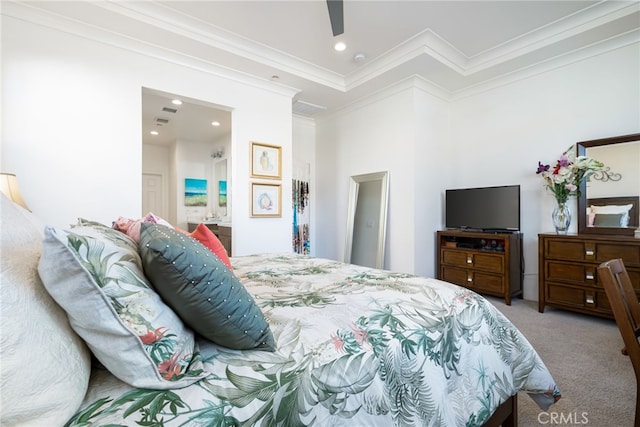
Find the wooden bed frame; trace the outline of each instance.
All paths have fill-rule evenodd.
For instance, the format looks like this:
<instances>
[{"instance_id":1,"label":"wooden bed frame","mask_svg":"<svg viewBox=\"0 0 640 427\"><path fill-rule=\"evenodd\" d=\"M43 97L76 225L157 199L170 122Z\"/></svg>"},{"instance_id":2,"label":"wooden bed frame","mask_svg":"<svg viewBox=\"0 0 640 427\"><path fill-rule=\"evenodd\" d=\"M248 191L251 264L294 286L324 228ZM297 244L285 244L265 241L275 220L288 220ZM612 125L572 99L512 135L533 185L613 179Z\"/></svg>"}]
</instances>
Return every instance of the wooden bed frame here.
<instances>
[{"instance_id":1,"label":"wooden bed frame","mask_svg":"<svg viewBox=\"0 0 640 427\"><path fill-rule=\"evenodd\" d=\"M624 205L631 204L632 206L629 212L629 218L630 216L628 227L632 227L637 228L640 224L638 223L639 219L639 203L640 198L637 196L631 196L629 197L618 197L596 198L587 199L587 207L594 205L602 206L611 205Z\"/></svg>"},{"instance_id":2,"label":"wooden bed frame","mask_svg":"<svg viewBox=\"0 0 640 427\"><path fill-rule=\"evenodd\" d=\"M509 399L499 406L487 422L482 427L518 427L517 394L510 397Z\"/></svg>"}]
</instances>

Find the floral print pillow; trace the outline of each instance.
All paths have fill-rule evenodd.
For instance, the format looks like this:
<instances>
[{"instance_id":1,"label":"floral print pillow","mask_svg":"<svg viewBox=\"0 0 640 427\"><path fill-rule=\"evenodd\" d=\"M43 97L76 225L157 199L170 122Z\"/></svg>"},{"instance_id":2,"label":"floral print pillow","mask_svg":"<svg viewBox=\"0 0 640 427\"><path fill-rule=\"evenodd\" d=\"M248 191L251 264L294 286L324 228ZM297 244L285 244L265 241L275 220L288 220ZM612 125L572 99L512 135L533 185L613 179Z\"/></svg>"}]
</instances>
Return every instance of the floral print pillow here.
<instances>
[{"instance_id":1,"label":"floral print pillow","mask_svg":"<svg viewBox=\"0 0 640 427\"><path fill-rule=\"evenodd\" d=\"M181 320L161 299L151 287L144 274L136 243L126 235L109 227L94 223L85 222L80 226L67 230L46 227L42 255L39 265L39 272L43 282L48 291L67 313L72 328L83 338L99 361L118 378L135 387L158 389L168 389L184 387L200 379L205 375L193 332L185 326Z\"/></svg>"}]
</instances>

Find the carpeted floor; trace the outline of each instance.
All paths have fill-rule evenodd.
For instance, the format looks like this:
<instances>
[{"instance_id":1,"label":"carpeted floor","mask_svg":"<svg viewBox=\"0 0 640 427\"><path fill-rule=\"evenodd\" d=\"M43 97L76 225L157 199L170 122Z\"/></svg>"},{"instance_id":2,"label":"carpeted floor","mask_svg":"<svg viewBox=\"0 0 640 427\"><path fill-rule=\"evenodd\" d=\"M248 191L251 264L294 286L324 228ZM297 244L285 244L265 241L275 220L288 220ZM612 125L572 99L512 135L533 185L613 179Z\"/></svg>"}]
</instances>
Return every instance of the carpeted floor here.
<instances>
[{"instance_id":1,"label":"carpeted floor","mask_svg":"<svg viewBox=\"0 0 640 427\"><path fill-rule=\"evenodd\" d=\"M502 299L487 297L491 302L519 328L536 349L552 374L562 393L562 399L549 409L549 413L545 413L525 394L519 394L519 426L524 427L545 425L552 426L633 427L636 395L636 380L630 360L619 352L623 346L621 337L614 321L547 307L544 313L539 313L537 302L514 299L511 306L507 306Z\"/></svg>"}]
</instances>

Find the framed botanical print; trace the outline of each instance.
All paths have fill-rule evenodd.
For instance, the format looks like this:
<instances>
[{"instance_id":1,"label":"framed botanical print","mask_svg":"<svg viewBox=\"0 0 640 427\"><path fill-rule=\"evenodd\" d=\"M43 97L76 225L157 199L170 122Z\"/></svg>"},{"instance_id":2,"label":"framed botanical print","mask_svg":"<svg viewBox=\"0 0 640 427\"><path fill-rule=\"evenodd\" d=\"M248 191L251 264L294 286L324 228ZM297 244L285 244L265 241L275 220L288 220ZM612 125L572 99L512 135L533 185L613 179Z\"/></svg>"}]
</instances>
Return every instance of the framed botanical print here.
<instances>
[{"instance_id":1,"label":"framed botanical print","mask_svg":"<svg viewBox=\"0 0 640 427\"><path fill-rule=\"evenodd\" d=\"M281 179L282 147L253 141L251 143L251 177L275 179Z\"/></svg>"},{"instance_id":2,"label":"framed botanical print","mask_svg":"<svg viewBox=\"0 0 640 427\"><path fill-rule=\"evenodd\" d=\"M281 184L264 183L252 182L250 191L251 201L251 217L281 217Z\"/></svg>"}]
</instances>

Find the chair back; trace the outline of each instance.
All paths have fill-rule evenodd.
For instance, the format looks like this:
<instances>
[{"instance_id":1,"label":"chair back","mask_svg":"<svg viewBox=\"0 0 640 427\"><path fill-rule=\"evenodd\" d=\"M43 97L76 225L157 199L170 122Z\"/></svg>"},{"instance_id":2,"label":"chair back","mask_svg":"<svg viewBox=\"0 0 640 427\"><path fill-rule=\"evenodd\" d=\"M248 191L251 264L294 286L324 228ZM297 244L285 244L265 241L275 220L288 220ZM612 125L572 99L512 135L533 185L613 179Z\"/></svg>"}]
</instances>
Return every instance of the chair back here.
<instances>
[{"instance_id":1,"label":"chair back","mask_svg":"<svg viewBox=\"0 0 640 427\"><path fill-rule=\"evenodd\" d=\"M639 347L638 338L640 335L640 307L637 296L623 262L621 259L614 259L601 264L598 269L599 278L603 285L620 331L624 342L626 346ZM626 329L627 334L623 333Z\"/></svg>"},{"instance_id":2,"label":"chair back","mask_svg":"<svg viewBox=\"0 0 640 427\"><path fill-rule=\"evenodd\" d=\"M637 387L635 419L635 426L640 426L640 344L638 340L640 333L640 307L637 296L625 267L621 259L615 259L602 263L598 268L599 278L603 285L626 349L623 353L630 357L636 377Z\"/></svg>"}]
</instances>

